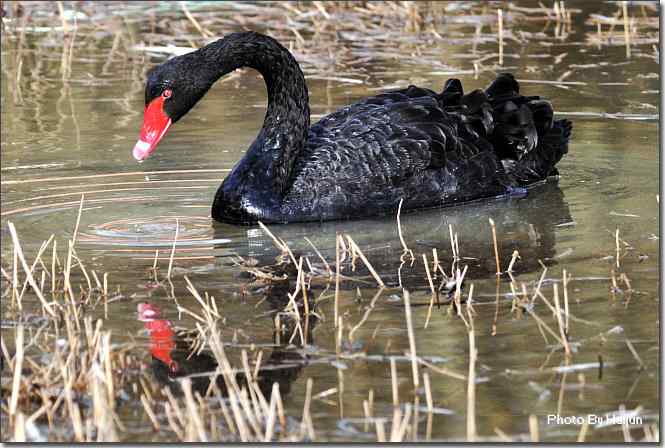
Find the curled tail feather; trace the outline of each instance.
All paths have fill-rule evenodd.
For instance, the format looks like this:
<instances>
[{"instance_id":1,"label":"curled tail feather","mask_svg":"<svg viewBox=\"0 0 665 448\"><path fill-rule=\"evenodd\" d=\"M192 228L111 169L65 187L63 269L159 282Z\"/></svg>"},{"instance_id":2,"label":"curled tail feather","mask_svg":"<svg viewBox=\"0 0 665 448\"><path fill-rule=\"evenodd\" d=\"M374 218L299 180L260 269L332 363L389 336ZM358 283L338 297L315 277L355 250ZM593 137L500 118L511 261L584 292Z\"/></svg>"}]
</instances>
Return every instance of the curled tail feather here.
<instances>
[{"instance_id":1,"label":"curled tail feather","mask_svg":"<svg viewBox=\"0 0 665 448\"><path fill-rule=\"evenodd\" d=\"M536 149L517 162L513 164L509 167L504 163L506 170L520 185L525 186L544 179L549 176L558 175L558 171L555 166L568 151L568 144L572 130L572 123L568 120L564 119L554 121L552 127L544 137Z\"/></svg>"},{"instance_id":2,"label":"curled tail feather","mask_svg":"<svg viewBox=\"0 0 665 448\"><path fill-rule=\"evenodd\" d=\"M491 148L501 162L507 174L520 186L525 186L542 180L558 173L555 166L568 151L568 143L572 130L572 123L567 120L554 120L554 111L550 102L537 96L525 96L520 94L520 85L512 74L505 73L499 75L485 91L477 90L464 95L460 81L456 79L448 80L439 98L445 110L460 113L464 126L461 134L470 138L470 146Z\"/></svg>"}]
</instances>

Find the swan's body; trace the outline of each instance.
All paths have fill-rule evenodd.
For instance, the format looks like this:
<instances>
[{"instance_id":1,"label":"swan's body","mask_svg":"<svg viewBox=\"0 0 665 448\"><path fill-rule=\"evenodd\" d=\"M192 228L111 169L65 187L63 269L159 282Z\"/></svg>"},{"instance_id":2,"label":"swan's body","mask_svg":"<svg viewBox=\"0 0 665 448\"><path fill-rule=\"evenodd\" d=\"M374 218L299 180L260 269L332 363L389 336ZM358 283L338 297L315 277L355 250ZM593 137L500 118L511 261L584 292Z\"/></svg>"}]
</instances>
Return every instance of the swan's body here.
<instances>
[{"instance_id":1,"label":"swan's body","mask_svg":"<svg viewBox=\"0 0 665 448\"><path fill-rule=\"evenodd\" d=\"M477 90L464 96L459 80L449 80L442 93L412 86L406 89L382 94L345 107L325 117L310 127L308 97L304 76L292 55L274 39L254 32L232 34L195 52L171 59L150 72L146 89L146 114L141 139L133 151L138 160L149 155L171 124L186 114L218 78L237 68L245 66L255 68L264 76L268 90L268 108L263 127L248 151L220 186L212 206L212 217L218 221L245 224L259 221L277 223L355 218L396 212L401 199L403 210L455 204L481 198L507 195L556 173L555 165L566 152L572 124L566 120L553 120L552 105L538 97L520 96L518 84L510 74L500 75L486 91Z\"/></svg>"}]
</instances>

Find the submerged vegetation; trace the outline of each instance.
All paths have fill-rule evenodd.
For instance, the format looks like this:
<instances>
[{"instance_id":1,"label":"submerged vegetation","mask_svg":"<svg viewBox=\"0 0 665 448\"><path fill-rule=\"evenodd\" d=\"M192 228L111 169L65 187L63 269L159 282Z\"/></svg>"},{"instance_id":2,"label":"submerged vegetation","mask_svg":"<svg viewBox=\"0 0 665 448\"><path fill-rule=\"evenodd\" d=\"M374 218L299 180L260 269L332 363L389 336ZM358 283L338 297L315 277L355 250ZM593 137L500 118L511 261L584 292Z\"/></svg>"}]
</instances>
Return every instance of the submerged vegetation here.
<instances>
[{"instance_id":1,"label":"submerged vegetation","mask_svg":"<svg viewBox=\"0 0 665 448\"><path fill-rule=\"evenodd\" d=\"M521 207L511 202L473 209L456 223L399 214L386 223L369 222L379 241L366 242L341 224L317 227L262 226L247 231L249 251L225 250L229 229L211 230L208 216L185 214L118 219L104 224L89 218L107 203L140 204L156 199L140 183L205 192L227 168L77 175L19 175L2 181L2 354L0 428L4 441L423 441L427 440L508 441L659 441L660 428L656 396L659 358L657 337L635 336L625 329L638 313L657 312L659 296L653 274L659 268L657 218L635 232L632 221L588 232L595 244L589 253L555 251L555 231L576 225L561 194L542 186L541 199ZM556 47L581 29L574 45L620 52L622 59L658 61L658 5L651 2L616 2L583 17L579 2L549 1L537 7L508 2L163 2L129 3L120 8L113 2L3 2L3 108L10 113L32 103L31 94L62 86L55 114L57 126L72 125L79 150L82 117L70 91L77 84L109 86L113 66L128 67L132 81L113 100L124 113L115 117L127 128L142 90L141 76L151 65L149 58L190 51L228 32L244 29L263 31L285 43L301 63L308 80L326 83L327 104L313 105L314 114L324 114L332 106L331 83L348 87L344 94L401 87L425 77L478 77L501 70L519 70L521 83L541 83L559 90L607 88L586 80L587 74L605 69L610 62L567 63L568 53ZM621 111L574 110L567 116L655 121L658 111L646 86L641 97L622 103ZM54 209L68 211L66 223L43 243L20 218ZM76 60L101 47L105 52L100 71L86 75L75 70ZM646 313L637 318L647 335L657 334L658 316ZM3 176L29 168L5 164L9 132L3 123ZM608 213L617 220L640 218L619 208ZM571 412L598 416L565 424ZM114 272L104 260L118 256L124 265ZM628 392L611 390L617 378L628 382ZM35 188L22 198L15 193L24 182ZM441 55L441 44L451 48L451 62ZM183 207L203 207L195 200L185 199ZM656 210L659 197L644 197ZM598 315L599 310L614 310L610 318ZM191 179L201 173L210 173L210 179ZM239 73L225 79L237 84ZM39 118L48 112L35 105Z\"/></svg>"}]
</instances>

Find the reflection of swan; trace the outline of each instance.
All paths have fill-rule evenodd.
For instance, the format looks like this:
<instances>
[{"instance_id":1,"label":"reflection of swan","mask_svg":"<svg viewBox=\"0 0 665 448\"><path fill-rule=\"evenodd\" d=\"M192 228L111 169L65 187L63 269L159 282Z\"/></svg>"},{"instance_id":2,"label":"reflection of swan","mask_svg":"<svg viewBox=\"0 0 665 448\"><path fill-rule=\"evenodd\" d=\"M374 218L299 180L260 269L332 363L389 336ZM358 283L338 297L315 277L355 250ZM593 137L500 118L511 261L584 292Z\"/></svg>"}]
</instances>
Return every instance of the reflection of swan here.
<instances>
[{"instance_id":1,"label":"reflection of swan","mask_svg":"<svg viewBox=\"0 0 665 448\"><path fill-rule=\"evenodd\" d=\"M521 259L515 266L515 273L536 271L540 269L539 260L551 265L556 254L556 227L572 221L563 193L554 181L533 187L527 198L496 201L481 201L453 208L431 210L401 215L401 225L406 244L419 256L425 252L431 262L432 248L436 248L443 267L447 270L452 263L449 224L458 236L461 264L469 265L468 278L486 277L495 274L494 250L488 218L492 218L496 224L500 258L504 270L514 250L519 252ZM373 266L388 283L392 282L399 266L402 250L395 217L357 221L296 224L270 228L275 235L285 240L293 251L309 256L314 263L318 258L304 238L309 238L330 263L335 260L335 234L348 234L356 241L370 260ZM246 229L247 249L236 247L240 254L257 258L262 262L270 263L278 252L270 238L258 227ZM221 236L238 229L231 226L216 223L215 233ZM422 287L422 277L418 272L418 285ZM422 266L421 257L415 264Z\"/></svg>"},{"instance_id":2,"label":"reflection of swan","mask_svg":"<svg viewBox=\"0 0 665 448\"><path fill-rule=\"evenodd\" d=\"M210 379L218 365L214 357L206 352L193 353L190 341L181 335L176 334L170 321L162 318L160 310L152 304L142 303L138 305L138 315L149 334L152 359L151 368L156 379L177 393L181 392L179 378L188 377L191 381L193 390L204 396L210 384ZM257 382L264 396L270 396L273 383L278 383L282 395L288 394L293 383L308 360L295 350L287 350L279 346L271 352L269 357L262 362L257 378ZM276 311L284 308L288 286L287 282L283 285L278 283L267 290L267 299ZM294 322L287 317L283 317L281 321L282 327L275 330L275 340L286 344L294 330ZM311 343L312 331L317 319L311 315L308 321L307 343ZM218 376L216 383L224 395L227 387L222 376ZM240 386L246 382L244 373L237 373L236 378ZM294 343L298 343L298 338L294 338Z\"/></svg>"}]
</instances>

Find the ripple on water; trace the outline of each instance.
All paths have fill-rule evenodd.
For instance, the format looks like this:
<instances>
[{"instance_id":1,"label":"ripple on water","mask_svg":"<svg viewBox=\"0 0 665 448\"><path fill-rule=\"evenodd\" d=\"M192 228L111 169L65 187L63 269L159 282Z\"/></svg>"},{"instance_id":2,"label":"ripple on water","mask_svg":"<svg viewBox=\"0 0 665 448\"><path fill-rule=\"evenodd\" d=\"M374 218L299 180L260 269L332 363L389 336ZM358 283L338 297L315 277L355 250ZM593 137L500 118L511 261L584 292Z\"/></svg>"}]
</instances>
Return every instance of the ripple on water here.
<instances>
[{"instance_id":1,"label":"ripple on water","mask_svg":"<svg viewBox=\"0 0 665 448\"><path fill-rule=\"evenodd\" d=\"M172 247L177 232L177 247L203 248L232 241L214 234L211 217L202 214L200 210L208 211L210 197L219 183L219 178L224 169L189 169L181 170L116 172L71 176L59 169L44 176L17 176L2 180L3 209L0 213L3 219L15 222L18 230L31 229L40 230L39 234L32 232L32 237L47 239L52 228L63 228L59 235L68 238L72 236L75 225L79 228L77 242L88 248L118 246L128 248L149 248ZM75 222L81 208L80 226Z\"/></svg>"},{"instance_id":2,"label":"ripple on water","mask_svg":"<svg viewBox=\"0 0 665 448\"><path fill-rule=\"evenodd\" d=\"M215 238L210 218L199 216L151 216L116 220L100 224L90 225L88 229L80 233L78 241L84 244L142 247L171 247L176 239L178 247L189 246L207 246L212 244L229 243L231 239L221 238Z\"/></svg>"}]
</instances>

